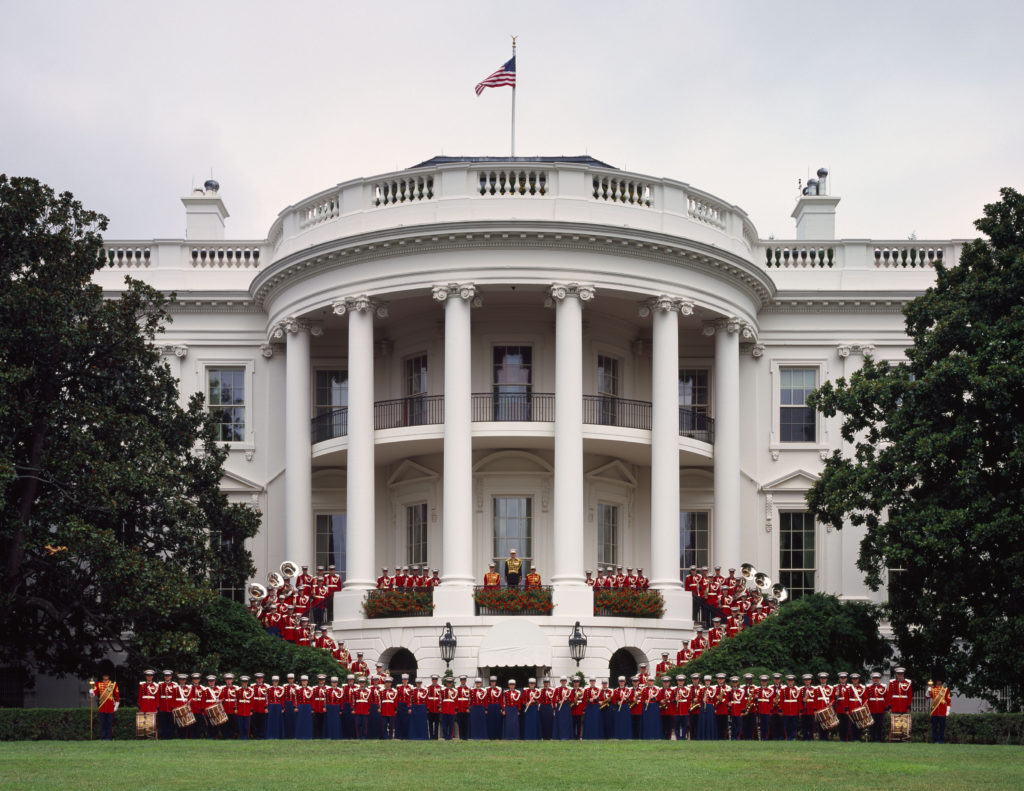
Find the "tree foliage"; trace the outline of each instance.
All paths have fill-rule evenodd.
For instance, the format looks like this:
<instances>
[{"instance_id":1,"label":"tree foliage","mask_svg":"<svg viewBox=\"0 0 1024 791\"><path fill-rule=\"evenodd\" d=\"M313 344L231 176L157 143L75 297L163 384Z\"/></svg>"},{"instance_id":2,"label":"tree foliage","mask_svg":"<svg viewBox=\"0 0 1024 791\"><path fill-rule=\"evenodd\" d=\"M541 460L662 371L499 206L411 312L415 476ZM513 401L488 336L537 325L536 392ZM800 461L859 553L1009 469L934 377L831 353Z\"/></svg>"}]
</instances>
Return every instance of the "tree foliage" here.
<instances>
[{"instance_id":1,"label":"tree foliage","mask_svg":"<svg viewBox=\"0 0 1024 791\"><path fill-rule=\"evenodd\" d=\"M891 652L878 627L880 614L876 606L863 602L842 602L832 595L812 594L782 605L778 613L726 640L685 665L678 672L708 674L723 672L730 676L750 672L756 674L777 672L797 674L828 672L834 677L838 671L860 672L865 680L867 672L882 667Z\"/></svg>"},{"instance_id":2,"label":"tree foliage","mask_svg":"<svg viewBox=\"0 0 1024 791\"><path fill-rule=\"evenodd\" d=\"M131 278L118 299L106 299L91 279L100 266L101 236L107 218L85 209L70 193L57 194L34 179L0 177L0 632L0 664L58 673L87 673L106 652L124 650L130 664L144 661L144 652L159 646L184 648L194 638L180 623L209 607L217 597L210 580L241 586L253 568L243 540L258 531L259 513L228 502L219 487L226 450L216 444L213 426L198 394L181 408L176 382L153 342L168 321L167 297Z\"/></svg>"},{"instance_id":3,"label":"tree foliage","mask_svg":"<svg viewBox=\"0 0 1024 791\"><path fill-rule=\"evenodd\" d=\"M890 569L889 613L897 645L908 666L924 675L942 667L954 688L1018 709L1024 701L1024 611L1020 605L1024 570L1024 343L1024 195L1005 187L1000 202L988 205L975 226L988 237L965 244L959 265L936 264L936 284L904 308L906 330L912 341L905 363L894 364L868 359L852 377L823 385L808 402L829 417L842 413L842 436L853 448L852 456L835 452L807 498L818 519L839 529L847 522L867 528L857 564L876 591ZM995 691L1008 689L1005 700Z\"/></svg>"}]
</instances>

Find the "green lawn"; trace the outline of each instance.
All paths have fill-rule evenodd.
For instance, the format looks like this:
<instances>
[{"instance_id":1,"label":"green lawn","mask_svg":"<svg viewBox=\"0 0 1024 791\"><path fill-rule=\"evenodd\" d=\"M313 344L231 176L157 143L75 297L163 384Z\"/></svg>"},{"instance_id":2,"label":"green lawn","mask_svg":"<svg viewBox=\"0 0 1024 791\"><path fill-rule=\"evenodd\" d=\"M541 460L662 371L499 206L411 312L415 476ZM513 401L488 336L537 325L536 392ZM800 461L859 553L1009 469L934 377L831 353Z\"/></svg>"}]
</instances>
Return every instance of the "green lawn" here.
<instances>
[{"instance_id":1,"label":"green lawn","mask_svg":"<svg viewBox=\"0 0 1024 791\"><path fill-rule=\"evenodd\" d=\"M121 742L0 742L0 788L14 791L98 789L166 789L259 791L263 789L371 789L375 791L477 789L481 791L545 789L598 791L602 789L660 791L680 789L855 789L859 791L951 791L955 789L1024 789L1024 747L910 744L699 743L617 742L478 743L290 742Z\"/></svg>"}]
</instances>

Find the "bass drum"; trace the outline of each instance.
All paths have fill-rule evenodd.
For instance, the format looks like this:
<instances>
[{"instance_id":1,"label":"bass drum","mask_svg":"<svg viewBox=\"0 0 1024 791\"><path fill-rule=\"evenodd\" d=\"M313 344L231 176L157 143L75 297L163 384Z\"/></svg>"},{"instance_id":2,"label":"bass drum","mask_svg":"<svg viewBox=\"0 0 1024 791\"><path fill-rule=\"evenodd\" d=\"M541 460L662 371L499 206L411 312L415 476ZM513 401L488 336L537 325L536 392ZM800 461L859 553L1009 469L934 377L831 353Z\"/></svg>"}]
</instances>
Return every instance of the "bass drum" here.
<instances>
[{"instance_id":1,"label":"bass drum","mask_svg":"<svg viewBox=\"0 0 1024 791\"><path fill-rule=\"evenodd\" d=\"M826 732L832 731L838 727L838 718L832 705L830 705L824 709L815 712L815 718L819 726Z\"/></svg>"},{"instance_id":2,"label":"bass drum","mask_svg":"<svg viewBox=\"0 0 1024 791\"><path fill-rule=\"evenodd\" d=\"M910 713L892 713L890 717L890 731L889 738L890 742L905 741L909 741L911 732L912 722L912 718Z\"/></svg>"},{"instance_id":3,"label":"bass drum","mask_svg":"<svg viewBox=\"0 0 1024 791\"><path fill-rule=\"evenodd\" d=\"M175 725L179 728L186 728L195 724L195 717L188 705L183 705L172 710Z\"/></svg>"},{"instance_id":4,"label":"bass drum","mask_svg":"<svg viewBox=\"0 0 1024 791\"><path fill-rule=\"evenodd\" d=\"M157 724L155 712L136 712L136 728L137 738L142 739L157 739Z\"/></svg>"},{"instance_id":5,"label":"bass drum","mask_svg":"<svg viewBox=\"0 0 1024 791\"><path fill-rule=\"evenodd\" d=\"M873 718L869 710L866 706L861 706L850 711L850 716L855 726L862 730L866 730L873 725Z\"/></svg>"}]
</instances>

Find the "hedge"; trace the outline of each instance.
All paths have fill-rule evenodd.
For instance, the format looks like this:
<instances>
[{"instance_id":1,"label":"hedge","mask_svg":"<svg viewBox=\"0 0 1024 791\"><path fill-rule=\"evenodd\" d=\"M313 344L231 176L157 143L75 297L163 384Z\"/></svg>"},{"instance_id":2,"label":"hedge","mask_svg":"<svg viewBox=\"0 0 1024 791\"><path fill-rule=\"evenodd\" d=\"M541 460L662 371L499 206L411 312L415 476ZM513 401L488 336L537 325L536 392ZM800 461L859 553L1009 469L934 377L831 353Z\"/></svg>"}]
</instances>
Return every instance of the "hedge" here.
<instances>
[{"instance_id":1,"label":"hedge","mask_svg":"<svg viewBox=\"0 0 1024 791\"><path fill-rule=\"evenodd\" d=\"M29 740L89 740L89 708L71 709L0 709L0 741ZM947 718L946 743L965 744L1001 744L1024 745L1024 714L953 714ZM115 715L114 738L120 740L135 740L135 708L122 707ZM930 742L930 716L926 713L915 713L913 717L912 742ZM98 716L94 713L94 739L100 738Z\"/></svg>"}]
</instances>

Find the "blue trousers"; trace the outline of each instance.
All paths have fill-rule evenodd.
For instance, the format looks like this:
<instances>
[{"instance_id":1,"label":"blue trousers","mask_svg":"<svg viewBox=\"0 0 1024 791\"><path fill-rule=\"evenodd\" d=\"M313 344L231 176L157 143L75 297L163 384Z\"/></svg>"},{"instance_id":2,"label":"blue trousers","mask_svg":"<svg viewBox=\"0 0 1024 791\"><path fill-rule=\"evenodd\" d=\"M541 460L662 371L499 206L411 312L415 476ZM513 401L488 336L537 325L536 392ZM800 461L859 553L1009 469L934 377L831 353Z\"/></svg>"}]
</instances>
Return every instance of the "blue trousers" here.
<instances>
[{"instance_id":1,"label":"blue trousers","mask_svg":"<svg viewBox=\"0 0 1024 791\"><path fill-rule=\"evenodd\" d=\"M945 744L945 736L946 716L932 716L931 719L932 741L937 744Z\"/></svg>"},{"instance_id":2,"label":"blue trousers","mask_svg":"<svg viewBox=\"0 0 1024 791\"><path fill-rule=\"evenodd\" d=\"M99 713L99 721L102 740L112 740L113 728L113 721L114 717L113 713Z\"/></svg>"}]
</instances>

